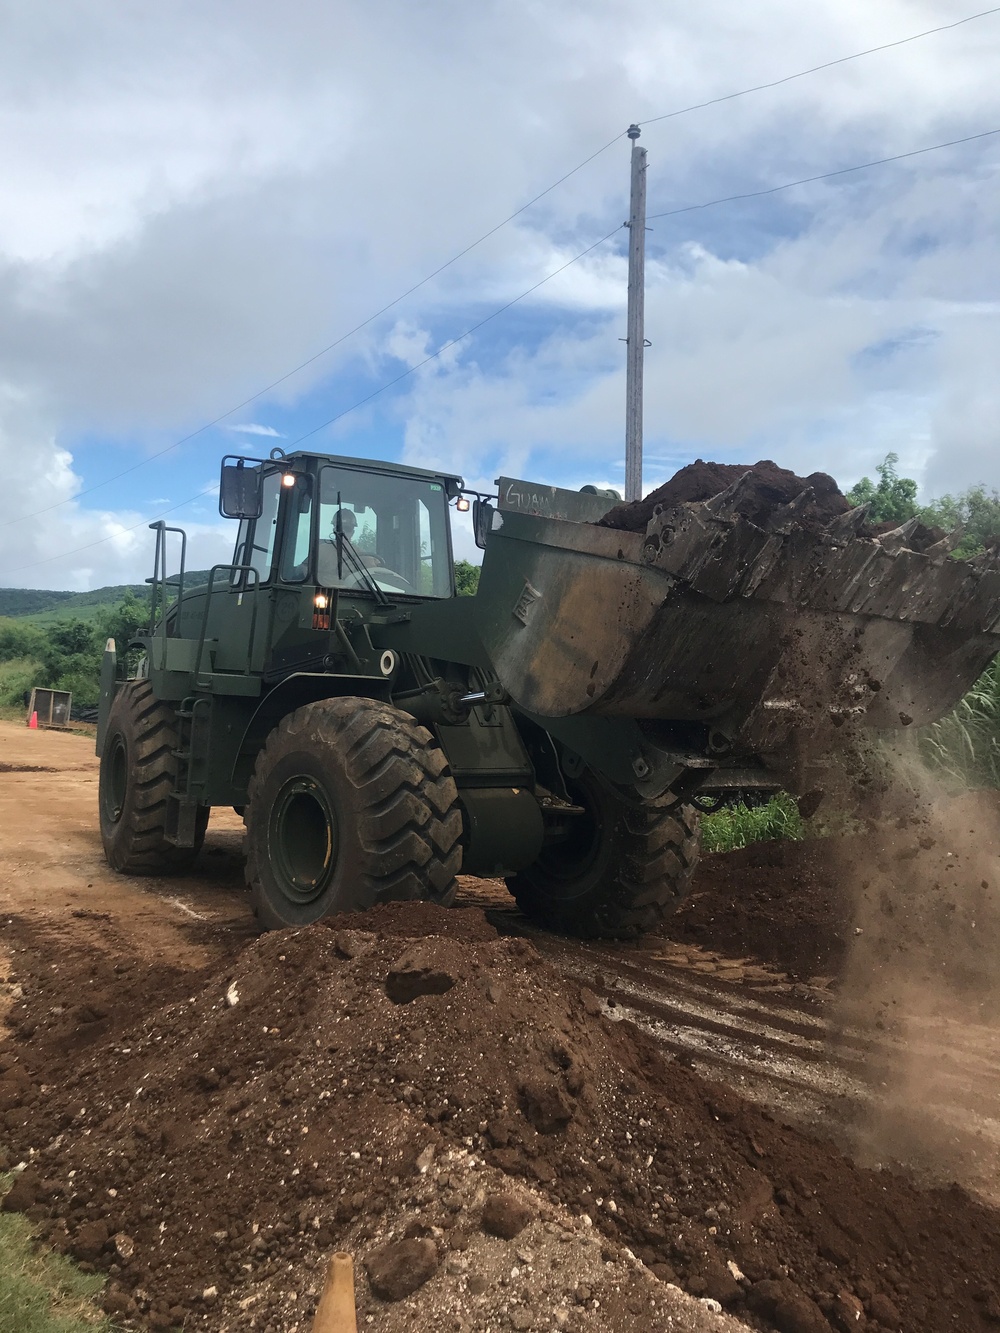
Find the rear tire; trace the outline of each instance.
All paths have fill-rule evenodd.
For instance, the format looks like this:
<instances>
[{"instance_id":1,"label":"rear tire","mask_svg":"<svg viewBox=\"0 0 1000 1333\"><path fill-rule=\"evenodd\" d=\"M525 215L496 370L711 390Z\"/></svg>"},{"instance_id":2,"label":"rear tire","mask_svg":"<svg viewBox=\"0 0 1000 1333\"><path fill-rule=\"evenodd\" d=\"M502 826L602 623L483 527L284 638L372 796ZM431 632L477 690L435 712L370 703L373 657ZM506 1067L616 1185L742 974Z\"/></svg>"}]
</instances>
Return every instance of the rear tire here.
<instances>
[{"instance_id":1,"label":"rear tire","mask_svg":"<svg viewBox=\"0 0 1000 1333\"><path fill-rule=\"evenodd\" d=\"M210 813L208 806L199 809L194 848L180 848L165 840L165 824L168 796L174 789L177 774L178 724L174 709L167 703L156 699L148 680L133 680L123 684L112 704L100 764L99 805L102 840L107 863L118 872L136 875L159 875L177 873L190 867L201 848Z\"/></svg>"},{"instance_id":2,"label":"rear tire","mask_svg":"<svg viewBox=\"0 0 1000 1333\"><path fill-rule=\"evenodd\" d=\"M448 907L454 901L461 862L462 817L455 784L444 756L429 732L400 710L368 698L346 697L313 702L286 716L272 732L259 755L248 790L246 875L259 923L266 929L306 925L332 913L363 910L390 900L425 899Z\"/></svg>"},{"instance_id":3,"label":"rear tire","mask_svg":"<svg viewBox=\"0 0 1000 1333\"><path fill-rule=\"evenodd\" d=\"M572 799L585 807L588 813L575 819L570 839L548 845L534 863L505 882L525 915L552 930L585 938L631 939L656 927L679 906L688 889L699 854L698 812L669 793L655 799L628 801L586 770L569 788Z\"/></svg>"}]
</instances>

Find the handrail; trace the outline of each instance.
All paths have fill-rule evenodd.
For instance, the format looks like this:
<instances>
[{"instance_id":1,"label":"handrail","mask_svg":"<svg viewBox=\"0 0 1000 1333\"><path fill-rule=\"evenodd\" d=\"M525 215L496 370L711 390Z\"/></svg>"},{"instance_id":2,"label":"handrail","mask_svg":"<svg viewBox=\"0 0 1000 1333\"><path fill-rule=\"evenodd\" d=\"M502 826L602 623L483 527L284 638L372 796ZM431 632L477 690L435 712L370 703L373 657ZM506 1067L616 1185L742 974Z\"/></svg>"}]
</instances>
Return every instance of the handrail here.
<instances>
[{"instance_id":1,"label":"handrail","mask_svg":"<svg viewBox=\"0 0 1000 1333\"><path fill-rule=\"evenodd\" d=\"M150 624L150 645L151 649L155 629L158 598L162 603L160 626L161 653L159 665L162 670L166 659L167 587L178 587L177 604L178 614L183 597L186 562L187 535L183 528L168 526L162 519L148 525L157 534L154 558L154 572L152 578L147 580L151 585ZM166 556L166 536L168 532L178 533L181 539L180 567L176 580L168 578Z\"/></svg>"},{"instance_id":2,"label":"handrail","mask_svg":"<svg viewBox=\"0 0 1000 1333\"><path fill-rule=\"evenodd\" d=\"M259 571L252 565L220 564L211 567L207 586L193 674L193 683L196 688L204 688L211 684L210 680L201 680L201 669L208 624L210 605L217 572L228 571L230 575L239 572L253 575L253 580L249 587L239 593L241 599L245 592L254 594L247 648L248 656L248 670L252 662L252 658L255 641L257 612L259 598L255 595L259 592L260 576Z\"/></svg>"}]
</instances>

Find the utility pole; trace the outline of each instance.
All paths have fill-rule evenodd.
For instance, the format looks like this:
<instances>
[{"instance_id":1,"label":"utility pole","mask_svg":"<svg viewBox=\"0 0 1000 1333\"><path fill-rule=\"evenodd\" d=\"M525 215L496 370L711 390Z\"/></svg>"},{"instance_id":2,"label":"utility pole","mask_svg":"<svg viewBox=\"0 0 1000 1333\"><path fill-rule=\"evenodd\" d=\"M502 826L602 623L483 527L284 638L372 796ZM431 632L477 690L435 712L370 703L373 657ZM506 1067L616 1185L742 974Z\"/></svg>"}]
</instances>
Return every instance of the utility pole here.
<instances>
[{"instance_id":1,"label":"utility pole","mask_svg":"<svg viewBox=\"0 0 1000 1333\"><path fill-rule=\"evenodd\" d=\"M642 498L643 393L644 321L644 279L647 151L637 144L641 129L634 123L629 127L628 136L632 142L630 201L627 330L625 500L630 501Z\"/></svg>"}]
</instances>

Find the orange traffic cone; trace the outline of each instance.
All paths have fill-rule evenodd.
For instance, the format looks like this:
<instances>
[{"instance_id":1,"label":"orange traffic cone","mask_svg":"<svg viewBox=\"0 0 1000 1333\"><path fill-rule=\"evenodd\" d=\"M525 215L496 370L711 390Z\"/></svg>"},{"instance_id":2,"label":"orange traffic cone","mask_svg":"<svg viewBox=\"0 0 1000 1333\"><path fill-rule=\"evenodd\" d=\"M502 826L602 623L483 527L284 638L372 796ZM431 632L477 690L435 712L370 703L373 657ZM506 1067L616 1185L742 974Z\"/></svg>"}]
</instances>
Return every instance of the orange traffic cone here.
<instances>
[{"instance_id":1,"label":"orange traffic cone","mask_svg":"<svg viewBox=\"0 0 1000 1333\"><path fill-rule=\"evenodd\" d=\"M38 718L37 711L33 711L28 724L29 729L38 729Z\"/></svg>"}]
</instances>

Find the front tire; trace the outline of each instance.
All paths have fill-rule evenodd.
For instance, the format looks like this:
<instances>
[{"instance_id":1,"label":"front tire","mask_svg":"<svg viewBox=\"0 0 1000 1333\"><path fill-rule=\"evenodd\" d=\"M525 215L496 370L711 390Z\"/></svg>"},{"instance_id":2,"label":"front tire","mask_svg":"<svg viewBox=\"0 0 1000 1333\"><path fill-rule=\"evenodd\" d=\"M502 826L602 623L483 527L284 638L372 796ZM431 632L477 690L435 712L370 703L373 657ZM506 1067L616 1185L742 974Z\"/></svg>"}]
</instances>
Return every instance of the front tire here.
<instances>
[{"instance_id":1,"label":"front tire","mask_svg":"<svg viewBox=\"0 0 1000 1333\"><path fill-rule=\"evenodd\" d=\"M587 770L570 785L570 796L587 811L573 821L569 839L546 846L533 864L505 881L523 914L552 930L584 938L628 939L650 931L675 911L687 892L699 855L698 811L669 793L654 799L628 801Z\"/></svg>"},{"instance_id":2,"label":"front tire","mask_svg":"<svg viewBox=\"0 0 1000 1333\"><path fill-rule=\"evenodd\" d=\"M428 731L400 710L368 698L346 697L313 702L288 715L274 729L258 757L248 791L246 875L259 922L265 929L305 925L337 912L358 911L389 900L423 899L447 906L454 901L461 862L462 819L455 784L443 754Z\"/></svg>"},{"instance_id":3,"label":"front tire","mask_svg":"<svg viewBox=\"0 0 1000 1333\"><path fill-rule=\"evenodd\" d=\"M101 834L106 858L113 870L132 875L157 875L177 873L190 867L201 847L210 814L207 806L199 809L193 848L180 848L165 840L166 803L178 777L176 753L180 744L176 714L169 704L155 698L149 680L133 680L123 684L112 704L100 763L99 800Z\"/></svg>"}]
</instances>

